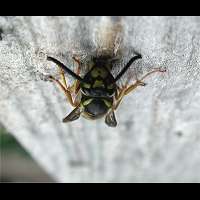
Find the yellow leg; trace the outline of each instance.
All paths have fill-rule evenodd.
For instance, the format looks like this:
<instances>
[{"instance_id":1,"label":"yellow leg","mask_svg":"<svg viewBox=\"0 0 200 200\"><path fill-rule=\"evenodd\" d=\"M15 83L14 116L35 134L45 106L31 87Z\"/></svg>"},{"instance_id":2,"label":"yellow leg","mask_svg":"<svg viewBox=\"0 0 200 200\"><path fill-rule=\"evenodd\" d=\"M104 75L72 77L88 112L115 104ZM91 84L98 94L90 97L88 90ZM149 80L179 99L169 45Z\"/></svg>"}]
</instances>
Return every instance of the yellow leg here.
<instances>
[{"instance_id":1,"label":"yellow leg","mask_svg":"<svg viewBox=\"0 0 200 200\"><path fill-rule=\"evenodd\" d=\"M144 80L145 79L152 74L159 72L166 72L166 69L157 68L157 69L152 70L154 71L149 72L143 76L140 80L136 80L136 82L128 87L125 92L125 95L129 94L130 92L137 88L137 86L143 86L147 85L143 82Z\"/></svg>"},{"instance_id":2,"label":"yellow leg","mask_svg":"<svg viewBox=\"0 0 200 200\"><path fill-rule=\"evenodd\" d=\"M58 66L60 75L61 77L62 82L61 82L53 77L54 76L50 76L51 81L52 80L59 85L59 86L64 92L68 100L72 106L76 106L78 104L74 102L73 101L71 93L78 94L80 87L80 82L77 80L75 80L75 81L71 87L68 86L67 83L64 72L64 70ZM79 60L78 60L74 57L72 58L78 63L78 67L76 71L76 74L79 75L80 73L80 64Z\"/></svg>"},{"instance_id":3,"label":"yellow leg","mask_svg":"<svg viewBox=\"0 0 200 200\"><path fill-rule=\"evenodd\" d=\"M77 103L73 101L71 94L71 92L65 87L67 86L65 86L58 80L52 76L48 77L57 84L58 84L58 85L64 93L67 99L72 106L76 107L77 105Z\"/></svg>"},{"instance_id":4,"label":"yellow leg","mask_svg":"<svg viewBox=\"0 0 200 200\"><path fill-rule=\"evenodd\" d=\"M73 93L77 94L80 88L80 82L77 80L75 80L75 81L71 87L70 86L69 90L75 92ZM75 73L78 75L80 74L80 70L81 68L80 67L81 63L80 62L76 57L72 57L74 61L78 64L78 66Z\"/></svg>"},{"instance_id":5,"label":"yellow leg","mask_svg":"<svg viewBox=\"0 0 200 200\"><path fill-rule=\"evenodd\" d=\"M123 96L124 98L124 93L126 89L124 86L123 88L121 88L119 92L116 93L119 93L115 96L115 100L116 100L113 106L113 110L116 110L117 109L119 105L122 100Z\"/></svg>"},{"instance_id":6,"label":"yellow leg","mask_svg":"<svg viewBox=\"0 0 200 200\"><path fill-rule=\"evenodd\" d=\"M58 66L60 73L62 82L66 89L68 88L66 80L63 69L59 67Z\"/></svg>"},{"instance_id":7,"label":"yellow leg","mask_svg":"<svg viewBox=\"0 0 200 200\"><path fill-rule=\"evenodd\" d=\"M166 69L163 70L159 68L157 69L155 69L152 71L143 76L140 80L136 80L136 82L128 87L126 86L124 86L124 87L120 89L119 94L115 97L116 101L114 107L115 111L117 109L124 96L127 95L139 86L143 86L147 85L142 81L152 74L158 72L166 72Z\"/></svg>"},{"instance_id":8,"label":"yellow leg","mask_svg":"<svg viewBox=\"0 0 200 200\"><path fill-rule=\"evenodd\" d=\"M71 105L76 107L78 104L78 102L76 102L76 97L73 102L72 94L73 92L76 96L78 94L80 87L80 82L76 80L75 81L72 87L68 86L65 76L64 71L61 67L58 66L61 78L61 81L58 80L52 76L49 76L50 80L54 81L61 89L65 94L67 98L67 99L70 103ZM77 59L73 57L73 58L77 63L78 61L79 66L76 73L79 74L80 72L80 63L78 59L77 61Z\"/></svg>"},{"instance_id":9,"label":"yellow leg","mask_svg":"<svg viewBox=\"0 0 200 200\"><path fill-rule=\"evenodd\" d=\"M129 94L131 92L139 86L143 86L147 85L143 82L139 80L138 80L133 84L129 86L129 87L125 89L124 94L125 95Z\"/></svg>"},{"instance_id":10,"label":"yellow leg","mask_svg":"<svg viewBox=\"0 0 200 200\"><path fill-rule=\"evenodd\" d=\"M77 91L77 87L78 88L80 83L78 82L80 81L76 80L75 81L71 87L68 86L67 83L65 76L64 71L61 67L58 66L60 75L61 77L62 82L66 89L67 89L72 92L75 92L76 95ZM78 67L75 73L78 75L80 74L80 62L77 58L73 57L71 57L75 60L74 61L78 63Z\"/></svg>"},{"instance_id":11,"label":"yellow leg","mask_svg":"<svg viewBox=\"0 0 200 200\"><path fill-rule=\"evenodd\" d=\"M135 84L132 85L127 88L127 86L122 86L124 87L117 89L120 91L117 91L117 93L115 97L116 103L115 101L114 110L115 110L117 109L124 96L126 95L138 86L145 86L146 84L138 80L137 80Z\"/></svg>"}]
</instances>

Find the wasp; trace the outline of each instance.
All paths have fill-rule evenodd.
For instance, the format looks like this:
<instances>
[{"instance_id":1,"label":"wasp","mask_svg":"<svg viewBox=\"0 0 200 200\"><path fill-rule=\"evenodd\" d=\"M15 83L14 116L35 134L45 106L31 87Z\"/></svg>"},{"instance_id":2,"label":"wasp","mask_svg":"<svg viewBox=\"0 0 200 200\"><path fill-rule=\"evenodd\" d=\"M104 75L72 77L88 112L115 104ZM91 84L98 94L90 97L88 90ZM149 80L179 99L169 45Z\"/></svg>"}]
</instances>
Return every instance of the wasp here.
<instances>
[{"instance_id":1,"label":"wasp","mask_svg":"<svg viewBox=\"0 0 200 200\"><path fill-rule=\"evenodd\" d=\"M136 80L134 83L120 87L116 82L121 79L133 63L137 60L142 58L141 54L136 53L115 77L110 73L113 67L113 63L110 58L105 56L95 57L92 58L92 65L87 73L82 77L80 76L81 64L80 60L75 57L72 58L78 65L75 73L67 67L61 62L54 58L47 55L47 60L55 63L60 69L61 81L50 75L50 79L60 86L61 90L63 91L66 96L69 103L75 108L68 116L63 119L63 122L70 122L78 119L81 115L86 118L94 120L105 116L105 122L108 126L112 127L116 127L117 123L115 115L115 111L118 107L123 98L134 90L139 86L145 86L144 80L150 75L157 72L163 72L167 71L160 68L154 69L146 74L141 78ZM65 72L69 75L73 77L75 80L72 86L68 86L65 76ZM80 92L80 100L73 99L73 95L78 95Z\"/></svg>"}]
</instances>

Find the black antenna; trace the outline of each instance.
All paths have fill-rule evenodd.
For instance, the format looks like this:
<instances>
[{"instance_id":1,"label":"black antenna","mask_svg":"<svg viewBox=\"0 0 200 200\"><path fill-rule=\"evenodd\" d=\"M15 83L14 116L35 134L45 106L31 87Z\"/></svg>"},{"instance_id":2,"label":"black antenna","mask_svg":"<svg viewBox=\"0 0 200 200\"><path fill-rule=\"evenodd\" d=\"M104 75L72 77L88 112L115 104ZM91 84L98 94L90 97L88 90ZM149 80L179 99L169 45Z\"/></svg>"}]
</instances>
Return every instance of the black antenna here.
<instances>
[{"instance_id":1,"label":"black antenna","mask_svg":"<svg viewBox=\"0 0 200 200\"><path fill-rule=\"evenodd\" d=\"M118 81L124 74L135 60L140 59L143 57L139 54L137 55L130 59L130 60L125 66L122 70L116 77L114 80L114 83Z\"/></svg>"},{"instance_id":2,"label":"black antenna","mask_svg":"<svg viewBox=\"0 0 200 200\"><path fill-rule=\"evenodd\" d=\"M54 62L56 64L60 67L70 75L74 78L80 81L80 82L84 82L84 80L79 76L72 71L68 68L62 63L56 59L52 57L47 56L47 60Z\"/></svg>"}]
</instances>

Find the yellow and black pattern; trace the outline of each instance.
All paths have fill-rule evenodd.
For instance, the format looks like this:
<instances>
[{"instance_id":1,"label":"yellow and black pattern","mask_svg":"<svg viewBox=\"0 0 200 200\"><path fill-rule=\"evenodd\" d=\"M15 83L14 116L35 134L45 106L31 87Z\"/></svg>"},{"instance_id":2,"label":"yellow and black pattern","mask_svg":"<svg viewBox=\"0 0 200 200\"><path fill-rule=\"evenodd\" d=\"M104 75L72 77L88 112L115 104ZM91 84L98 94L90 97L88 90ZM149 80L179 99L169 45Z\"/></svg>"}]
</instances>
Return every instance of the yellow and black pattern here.
<instances>
[{"instance_id":1,"label":"yellow and black pattern","mask_svg":"<svg viewBox=\"0 0 200 200\"><path fill-rule=\"evenodd\" d=\"M136 82L129 86L126 85L120 88L117 84L117 82L124 74L134 61L143 57L139 53L131 59L130 60L115 78L111 73L113 63L111 57L97 57L92 59L90 63L88 63L89 71L82 77L79 76L81 63L78 59L74 58L74 60L78 63L79 67L76 74L68 68L62 63L54 58L48 57L47 59L57 64L61 70L61 77L64 83L63 84L58 80L51 76L51 79L57 83L64 92L71 105L75 107L75 108L68 116L63 119L63 122L68 122L76 120L82 115L89 119L96 119L106 115L105 122L108 126L112 127L116 127L117 123L114 112L118 107L124 96L128 94L132 91L139 86L145 86L143 80L151 74L157 72L165 72L165 70L155 69L143 76L140 80L136 80ZM76 79L75 80L74 89L71 90L71 87L68 87L65 78L63 70ZM72 93L76 94L81 94L80 101L76 102L75 99L73 102Z\"/></svg>"}]
</instances>

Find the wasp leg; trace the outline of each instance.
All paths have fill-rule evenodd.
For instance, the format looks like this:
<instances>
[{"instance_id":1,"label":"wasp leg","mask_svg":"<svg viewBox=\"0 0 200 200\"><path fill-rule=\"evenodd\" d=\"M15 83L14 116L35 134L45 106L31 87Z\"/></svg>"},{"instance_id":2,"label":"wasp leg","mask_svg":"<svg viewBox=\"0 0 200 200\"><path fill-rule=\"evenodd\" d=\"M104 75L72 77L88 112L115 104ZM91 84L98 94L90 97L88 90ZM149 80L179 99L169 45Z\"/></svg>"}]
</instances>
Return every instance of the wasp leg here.
<instances>
[{"instance_id":1,"label":"wasp leg","mask_svg":"<svg viewBox=\"0 0 200 200\"><path fill-rule=\"evenodd\" d=\"M58 67L60 72L61 79L63 84L66 89L68 88L65 76L64 71L62 68Z\"/></svg>"},{"instance_id":2,"label":"wasp leg","mask_svg":"<svg viewBox=\"0 0 200 200\"><path fill-rule=\"evenodd\" d=\"M114 105L114 109L115 111L118 107L123 98L126 94L126 93L129 88L133 90L133 86L135 88L138 86L145 86L146 84L137 80L135 84L128 87L127 86L127 82L126 85L121 87L122 88L118 88L118 89L115 96L115 100L116 100Z\"/></svg>"},{"instance_id":3,"label":"wasp leg","mask_svg":"<svg viewBox=\"0 0 200 200\"><path fill-rule=\"evenodd\" d=\"M77 59L74 55L72 58L78 65L79 68L81 64L81 63L79 59Z\"/></svg>"},{"instance_id":4,"label":"wasp leg","mask_svg":"<svg viewBox=\"0 0 200 200\"><path fill-rule=\"evenodd\" d=\"M125 95L124 92L125 94L126 87L122 87L124 88L120 88L115 97L115 101L116 100L113 106L113 110L116 110L118 107L120 103Z\"/></svg>"},{"instance_id":5,"label":"wasp leg","mask_svg":"<svg viewBox=\"0 0 200 200\"><path fill-rule=\"evenodd\" d=\"M65 94L65 95L67 98L67 99L72 106L75 107L77 106L77 103L73 101L71 94L71 92L58 80L52 76L49 76L49 78L57 84Z\"/></svg>"},{"instance_id":6,"label":"wasp leg","mask_svg":"<svg viewBox=\"0 0 200 200\"><path fill-rule=\"evenodd\" d=\"M73 84L69 89L72 93L73 91L75 95L76 94L79 92L80 86L80 81L79 80L75 80ZM75 72L78 76L80 75L80 71L81 67L80 68L81 63L76 57L72 57L74 61L78 64L78 66Z\"/></svg>"},{"instance_id":7,"label":"wasp leg","mask_svg":"<svg viewBox=\"0 0 200 200\"><path fill-rule=\"evenodd\" d=\"M129 93L135 89L139 86L143 86L147 85L145 83L138 80L137 79L136 83L135 83L127 88L126 86L121 89L120 90L119 95L117 96L115 105L114 109L116 110L121 102L124 96L125 96Z\"/></svg>"},{"instance_id":8,"label":"wasp leg","mask_svg":"<svg viewBox=\"0 0 200 200\"><path fill-rule=\"evenodd\" d=\"M67 86L66 77L65 79L64 71L63 69L59 67L62 81L68 92L68 97L70 93L70 98L67 97L70 102L71 105L73 106L77 106L77 104L80 103L76 101L76 98L80 89L80 82L79 80L75 80L72 86ZM76 57L72 57L74 60L78 65L77 70L76 68L75 74L79 75L80 73L80 64L81 64L80 62ZM72 100L72 95L71 97L72 92L75 96L76 95L74 99L74 101L70 101Z\"/></svg>"},{"instance_id":9,"label":"wasp leg","mask_svg":"<svg viewBox=\"0 0 200 200\"><path fill-rule=\"evenodd\" d=\"M147 84L142 81L152 74L158 72L166 72L166 69L156 68L158 69L155 69L152 71L144 75L140 80L136 80L136 82L128 87L126 86L122 87L119 92L119 93L116 97L116 102L114 106L115 111L118 107L124 96L128 95L128 94L134 90L139 86L144 86Z\"/></svg>"},{"instance_id":10,"label":"wasp leg","mask_svg":"<svg viewBox=\"0 0 200 200\"><path fill-rule=\"evenodd\" d=\"M58 66L61 78L63 84L66 89L67 90L71 92L75 92L73 93L77 94L80 88L79 85L80 87L80 81L76 80L74 82L72 86L70 88L68 85L65 77L64 70L60 67ZM80 74L80 61L74 57L73 58L75 61L76 62L78 63L78 67L75 73L78 75Z\"/></svg>"},{"instance_id":11,"label":"wasp leg","mask_svg":"<svg viewBox=\"0 0 200 200\"><path fill-rule=\"evenodd\" d=\"M152 74L159 72L164 73L162 72L166 72L166 69L157 68L153 70L154 71L149 72L143 76L140 80L136 80L136 82L128 87L125 92L125 96L126 95L128 94L139 86L144 86L147 84L143 82L144 80L145 79Z\"/></svg>"}]
</instances>

